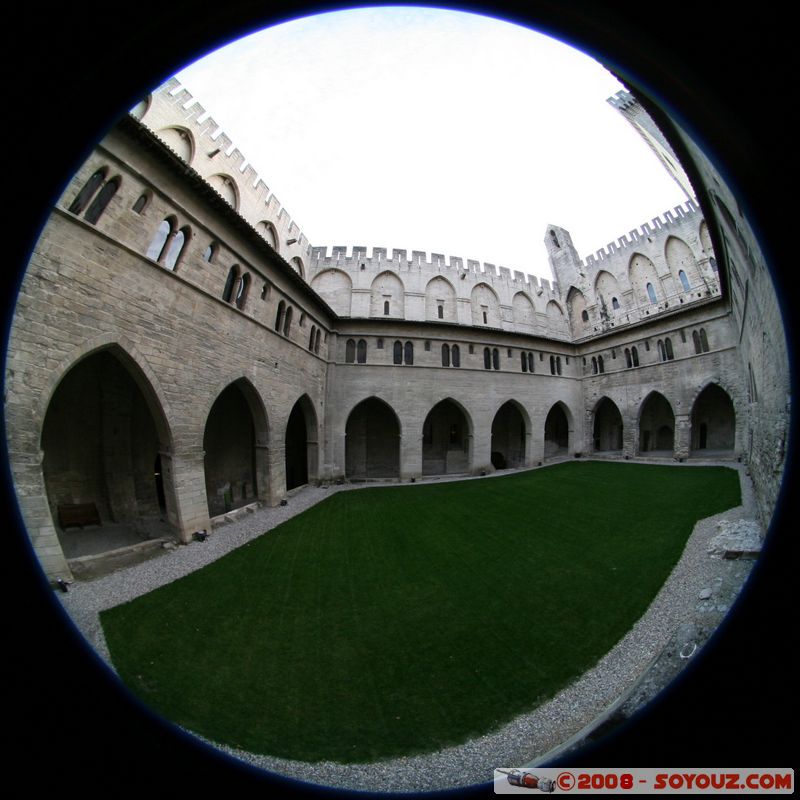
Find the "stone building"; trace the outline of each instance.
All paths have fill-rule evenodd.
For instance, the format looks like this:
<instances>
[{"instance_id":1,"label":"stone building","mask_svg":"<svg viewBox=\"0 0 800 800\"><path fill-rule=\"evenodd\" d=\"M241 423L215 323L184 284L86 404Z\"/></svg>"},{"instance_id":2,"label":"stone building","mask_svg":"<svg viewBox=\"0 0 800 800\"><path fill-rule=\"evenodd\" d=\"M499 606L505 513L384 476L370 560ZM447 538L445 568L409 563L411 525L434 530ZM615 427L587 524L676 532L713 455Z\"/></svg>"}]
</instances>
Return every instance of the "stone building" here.
<instances>
[{"instance_id":1,"label":"stone building","mask_svg":"<svg viewBox=\"0 0 800 800\"><path fill-rule=\"evenodd\" d=\"M742 459L750 465L763 522L772 517L784 466L789 406L788 350L775 292L757 242L710 162L677 127L692 163L674 174L682 185L701 179L703 212L694 198L633 230L595 254L581 259L566 230L551 224L543 233L553 282L469 259L383 248L313 246L217 125L173 80L153 93L107 133L66 188L42 232L21 285L10 334L6 368L7 435L12 474L23 519L47 576L70 578L66 533L78 524L98 524L111 550L120 530L145 538L172 537L185 541L230 511L254 502L277 504L299 485L340 480L408 480L444 474L478 475L499 469L531 467L559 457ZM646 133L668 167L679 160L631 94L610 99Z\"/></svg>"}]
</instances>

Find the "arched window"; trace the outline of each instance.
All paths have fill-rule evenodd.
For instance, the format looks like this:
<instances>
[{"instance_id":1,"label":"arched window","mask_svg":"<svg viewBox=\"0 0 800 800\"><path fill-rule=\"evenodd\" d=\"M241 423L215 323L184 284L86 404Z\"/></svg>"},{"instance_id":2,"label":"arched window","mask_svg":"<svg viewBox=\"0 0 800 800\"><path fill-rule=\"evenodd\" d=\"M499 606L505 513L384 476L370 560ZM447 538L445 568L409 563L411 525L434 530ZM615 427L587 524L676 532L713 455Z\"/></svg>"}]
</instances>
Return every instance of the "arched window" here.
<instances>
[{"instance_id":1,"label":"arched window","mask_svg":"<svg viewBox=\"0 0 800 800\"><path fill-rule=\"evenodd\" d=\"M73 201L68 210L72 213L77 215L81 214L97 191L104 182L107 172L106 168L102 168L94 173L89 179Z\"/></svg>"},{"instance_id":2,"label":"arched window","mask_svg":"<svg viewBox=\"0 0 800 800\"><path fill-rule=\"evenodd\" d=\"M497 348L493 348L492 353L492 365L495 370L499 370L500 366L499 359L499 351Z\"/></svg>"},{"instance_id":3,"label":"arched window","mask_svg":"<svg viewBox=\"0 0 800 800\"><path fill-rule=\"evenodd\" d=\"M387 301L384 301L383 311L384 315L389 315L390 313L390 301L386 300Z\"/></svg>"},{"instance_id":4,"label":"arched window","mask_svg":"<svg viewBox=\"0 0 800 800\"><path fill-rule=\"evenodd\" d=\"M293 308L288 306L286 313L284 321L283 330L284 335L287 336L289 335L293 314Z\"/></svg>"},{"instance_id":5,"label":"arched window","mask_svg":"<svg viewBox=\"0 0 800 800\"><path fill-rule=\"evenodd\" d=\"M275 330L279 332L282 330L285 312L285 303L282 299L278 305L276 316Z\"/></svg>"},{"instance_id":6,"label":"arched window","mask_svg":"<svg viewBox=\"0 0 800 800\"><path fill-rule=\"evenodd\" d=\"M635 346L631 348L631 355L634 368L639 366L639 362L638 351Z\"/></svg>"},{"instance_id":7,"label":"arched window","mask_svg":"<svg viewBox=\"0 0 800 800\"><path fill-rule=\"evenodd\" d=\"M600 374L604 373L604 361L602 356L598 356L598 370Z\"/></svg>"},{"instance_id":8,"label":"arched window","mask_svg":"<svg viewBox=\"0 0 800 800\"><path fill-rule=\"evenodd\" d=\"M222 298L224 302L231 302L232 300L239 276L239 271L237 266L233 265L229 271L223 293ZM280 307L278 313L282 313Z\"/></svg>"},{"instance_id":9,"label":"arched window","mask_svg":"<svg viewBox=\"0 0 800 800\"><path fill-rule=\"evenodd\" d=\"M114 178L106 183L102 188L88 209L84 217L87 222L94 224L98 221L100 217L119 188L120 182L120 178Z\"/></svg>"},{"instance_id":10,"label":"arched window","mask_svg":"<svg viewBox=\"0 0 800 800\"><path fill-rule=\"evenodd\" d=\"M366 363L367 353L367 342L363 339L359 339L357 346L357 363Z\"/></svg>"},{"instance_id":11,"label":"arched window","mask_svg":"<svg viewBox=\"0 0 800 800\"><path fill-rule=\"evenodd\" d=\"M312 325L310 332L308 347L309 350L313 351L315 342L316 326Z\"/></svg>"},{"instance_id":12,"label":"arched window","mask_svg":"<svg viewBox=\"0 0 800 800\"><path fill-rule=\"evenodd\" d=\"M402 342L396 340L393 347L393 363L397 365L402 364L403 350Z\"/></svg>"},{"instance_id":13,"label":"arched window","mask_svg":"<svg viewBox=\"0 0 800 800\"><path fill-rule=\"evenodd\" d=\"M562 374L561 356L557 356L556 359L556 371L559 376Z\"/></svg>"},{"instance_id":14,"label":"arched window","mask_svg":"<svg viewBox=\"0 0 800 800\"><path fill-rule=\"evenodd\" d=\"M250 273L245 273L240 279L236 294L235 304L240 310L243 309L246 302L247 296L251 281Z\"/></svg>"},{"instance_id":15,"label":"arched window","mask_svg":"<svg viewBox=\"0 0 800 800\"><path fill-rule=\"evenodd\" d=\"M555 357L551 355L550 358L550 369L551 375L555 375L556 374L555 361Z\"/></svg>"},{"instance_id":16,"label":"arched window","mask_svg":"<svg viewBox=\"0 0 800 800\"><path fill-rule=\"evenodd\" d=\"M409 365L413 365L414 361L413 350L413 343L410 341L406 341L404 348L404 360L405 364Z\"/></svg>"},{"instance_id":17,"label":"arched window","mask_svg":"<svg viewBox=\"0 0 800 800\"><path fill-rule=\"evenodd\" d=\"M527 355L528 367L528 371L533 374L535 370L534 368L535 362L533 353L529 352Z\"/></svg>"},{"instance_id":18,"label":"arched window","mask_svg":"<svg viewBox=\"0 0 800 800\"><path fill-rule=\"evenodd\" d=\"M437 306L437 311L438 317L439 319L443 319L444 315L444 308L443 304L439 303Z\"/></svg>"},{"instance_id":19,"label":"arched window","mask_svg":"<svg viewBox=\"0 0 800 800\"><path fill-rule=\"evenodd\" d=\"M588 311L584 309L581 314L581 318L584 323L585 321L585 323L589 321L589 318Z\"/></svg>"},{"instance_id":20,"label":"arched window","mask_svg":"<svg viewBox=\"0 0 800 800\"><path fill-rule=\"evenodd\" d=\"M144 210L149 202L149 197L145 194L141 194L134 204L132 208L133 212L137 214L141 214Z\"/></svg>"},{"instance_id":21,"label":"arched window","mask_svg":"<svg viewBox=\"0 0 800 800\"><path fill-rule=\"evenodd\" d=\"M159 262L164 254L165 247L169 237L172 232L172 224L168 219L164 219L160 224L150 244L146 253L146 257L154 261Z\"/></svg>"},{"instance_id":22,"label":"arched window","mask_svg":"<svg viewBox=\"0 0 800 800\"><path fill-rule=\"evenodd\" d=\"M627 369L632 367L632 363L631 352L628 348L625 348L624 353L625 353L626 365Z\"/></svg>"},{"instance_id":23,"label":"arched window","mask_svg":"<svg viewBox=\"0 0 800 800\"><path fill-rule=\"evenodd\" d=\"M520 357L521 355L521 368L523 372L527 372L527 358L525 353L521 351Z\"/></svg>"},{"instance_id":24,"label":"arched window","mask_svg":"<svg viewBox=\"0 0 800 800\"><path fill-rule=\"evenodd\" d=\"M597 359L596 357L592 357L592 374L597 374L598 372L598 368Z\"/></svg>"},{"instance_id":25,"label":"arched window","mask_svg":"<svg viewBox=\"0 0 800 800\"><path fill-rule=\"evenodd\" d=\"M208 263L212 263L216 255L218 248L217 244L215 242L211 242L208 246L204 252L202 257L204 262ZM265 295L262 291L262 297ZM264 287L268 286L266 283Z\"/></svg>"},{"instance_id":26,"label":"arched window","mask_svg":"<svg viewBox=\"0 0 800 800\"><path fill-rule=\"evenodd\" d=\"M666 354L663 341L658 339L657 345L659 356L659 361L666 361Z\"/></svg>"},{"instance_id":27,"label":"arched window","mask_svg":"<svg viewBox=\"0 0 800 800\"><path fill-rule=\"evenodd\" d=\"M449 345L445 343L441 348L441 354L442 366L446 367L450 367L450 349Z\"/></svg>"},{"instance_id":28,"label":"arched window","mask_svg":"<svg viewBox=\"0 0 800 800\"><path fill-rule=\"evenodd\" d=\"M188 241L190 235L190 231L188 227L184 227L173 236L163 263L166 268L173 270L175 269Z\"/></svg>"},{"instance_id":29,"label":"arched window","mask_svg":"<svg viewBox=\"0 0 800 800\"><path fill-rule=\"evenodd\" d=\"M483 324L488 324L488 311L483 309L482 314Z\"/></svg>"},{"instance_id":30,"label":"arched window","mask_svg":"<svg viewBox=\"0 0 800 800\"><path fill-rule=\"evenodd\" d=\"M693 331L692 336L695 352L696 355L702 352L701 348L701 344L699 335L697 331Z\"/></svg>"},{"instance_id":31,"label":"arched window","mask_svg":"<svg viewBox=\"0 0 800 800\"><path fill-rule=\"evenodd\" d=\"M616 297L612 297L612 309L615 310L619 309L620 305L618 300Z\"/></svg>"},{"instance_id":32,"label":"arched window","mask_svg":"<svg viewBox=\"0 0 800 800\"><path fill-rule=\"evenodd\" d=\"M651 304L657 303L657 298L655 290L652 283L647 283L646 288L647 294Z\"/></svg>"},{"instance_id":33,"label":"arched window","mask_svg":"<svg viewBox=\"0 0 800 800\"><path fill-rule=\"evenodd\" d=\"M701 328L699 333L701 345L702 352L709 352L709 345L705 330Z\"/></svg>"},{"instance_id":34,"label":"arched window","mask_svg":"<svg viewBox=\"0 0 800 800\"><path fill-rule=\"evenodd\" d=\"M491 352L488 347L484 349L484 369L491 369Z\"/></svg>"},{"instance_id":35,"label":"arched window","mask_svg":"<svg viewBox=\"0 0 800 800\"><path fill-rule=\"evenodd\" d=\"M458 345L454 344L451 349L452 366L458 368L460 367L460 349Z\"/></svg>"},{"instance_id":36,"label":"arched window","mask_svg":"<svg viewBox=\"0 0 800 800\"><path fill-rule=\"evenodd\" d=\"M319 354L321 337L321 329L317 329L314 345L314 350L315 354Z\"/></svg>"},{"instance_id":37,"label":"arched window","mask_svg":"<svg viewBox=\"0 0 800 800\"><path fill-rule=\"evenodd\" d=\"M672 344L671 339L667 337L664 342L665 354L667 360L674 360L674 353Z\"/></svg>"},{"instance_id":38,"label":"arched window","mask_svg":"<svg viewBox=\"0 0 800 800\"><path fill-rule=\"evenodd\" d=\"M684 291L690 291L690 286L688 278L686 274L683 270L680 270L678 274L681 283Z\"/></svg>"},{"instance_id":39,"label":"arched window","mask_svg":"<svg viewBox=\"0 0 800 800\"><path fill-rule=\"evenodd\" d=\"M348 339L346 343L346 352L345 357L346 363L355 363L355 358L356 344L354 339Z\"/></svg>"}]
</instances>

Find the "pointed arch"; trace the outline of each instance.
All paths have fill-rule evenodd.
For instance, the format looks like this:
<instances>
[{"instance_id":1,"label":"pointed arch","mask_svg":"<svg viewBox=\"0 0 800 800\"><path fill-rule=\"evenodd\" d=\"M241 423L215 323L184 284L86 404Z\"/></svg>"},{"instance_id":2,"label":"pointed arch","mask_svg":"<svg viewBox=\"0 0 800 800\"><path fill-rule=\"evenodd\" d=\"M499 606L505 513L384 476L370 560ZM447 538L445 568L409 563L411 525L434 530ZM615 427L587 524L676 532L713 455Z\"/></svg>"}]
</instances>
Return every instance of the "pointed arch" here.
<instances>
[{"instance_id":1,"label":"pointed arch","mask_svg":"<svg viewBox=\"0 0 800 800\"><path fill-rule=\"evenodd\" d=\"M318 477L318 455L319 427L318 416L313 402L308 394L303 394L294 404L287 419L284 436L285 468L285 482L287 491L312 482Z\"/></svg>"},{"instance_id":2,"label":"pointed arch","mask_svg":"<svg viewBox=\"0 0 800 800\"><path fill-rule=\"evenodd\" d=\"M314 276L311 281L311 286L328 304L337 315L347 317L351 316L352 286L352 280L346 272L338 269L327 269Z\"/></svg>"},{"instance_id":3,"label":"pointed arch","mask_svg":"<svg viewBox=\"0 0 800 800\"><path fill-rule=\"evenodd\" d=\"M623 421L621 413L616 403L607 396L603 396L596 403L592 413L592 439L594 452L608 452L623 451Z\"/></svg>"},{"instance_id":4,"label":"pointed arch","mask_svg":"<svg viewBox=\"0 0 800 800\"><path fill-rule=\"evenodd\" d=\"M718 381L710 381L696 394L691 405L691 439L690 450L694 452L707 451L734 452L736 445L736 410L730 394Z\"/></svg>"},{"instance_id":5,"label":"pointed arch","mask_svg":"<svg viewBox=\"0 0 800 800\"><path fill-rule=\"evenodd\" d=\"M497 328L501 327L500 306L499 299L493 288L484 282L479 282L473 288L470 296L472 313L472 324Z\"/></svg>"},{"instance_id":6,"label":"pointed arch","mask_svg":"<svg viewBox=\"0 0 800 800\"><path fill-rule=\"evenodd\" d=\"M526 465L529 460L528 445L530 438L529 434L531 429L530 417L522 404L515 400L509 399L500 406L495 413L491 427L491 462L495 469L520 468Z\"/></svg>"},{"instance_id":7,"label":"pointed arch","mask_svg":"<svg viewBox=\"0 0 800 800\"><path fill-rule=\"evenodd\" d=\"M405 313L405 287L399 276L390 270L384 270L375 277L371 284L370 317L387 316L398 318L403 318ZM384 313L388 302L388 314Z\"/></svg>"},{"instance_id":8,"label":"pointed arch","mask_svg":"<svg viewBox=\"0 0 800 800\"><path fill-rule=\"evenodd\" d=\"M656 453L666 456L672 456L674 452L675 441L675 416L672 406L665 396L656 390L650 392L640 405L638 420L639 433L638 440L639 453Z\"/></svg>"},{"instance_id":9,"label":"pointed arch","mask_svg":"<svg viewBox=\"0 0 800 800\"><path fill-rule=\"evenodd\" d=\"M446 397L435 404L425 417L422 430L422 474L427 475L468 473L471 468L473 423L471 417L464 406L451 397Z\"/></svg>"},{"instance_id":10,"label":"pointed arch","mask_svg":"<svg viewBox=\"0 0 800 800\"><path fill-rule=\"evenodd\" d=\"M374 395L360 401L353 406L347 416L345 426L345 474L348 479L382 479L400 477L400 456L401 422L394 408L385 400Z\"/></svg>"},{"instance_id":11,"label":"pointed arch","mask_svg":"<svg viewBox=\"0 0 800 800\"><path fill-rule=\"evenodd\" d=\"M457 321L456 290L450 281L440 275L429 280L425 288L425 312L427 320L441 320L451 322Z\"/></svg>"},{"instance_id":12,"label":"pointed arch","mask_svg":"<svg viewBox=\"0 0 800 800\"><path fill-rule=\"evenodd\" d=\"M567 455L572 445L573 416L568 406L562 401L558 401L551 406L546 417L544 425L544 458L550 458Z\"/></svg>"}]
</instances>

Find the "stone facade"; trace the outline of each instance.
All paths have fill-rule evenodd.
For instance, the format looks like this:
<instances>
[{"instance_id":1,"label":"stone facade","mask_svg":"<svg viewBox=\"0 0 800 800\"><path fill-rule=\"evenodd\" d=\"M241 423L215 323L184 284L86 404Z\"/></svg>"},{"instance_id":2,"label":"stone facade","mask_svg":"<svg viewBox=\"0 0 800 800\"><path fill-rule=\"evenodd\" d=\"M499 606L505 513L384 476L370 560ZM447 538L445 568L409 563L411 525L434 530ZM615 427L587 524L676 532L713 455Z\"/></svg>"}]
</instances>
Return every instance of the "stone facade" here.
<instances>
[{"instance_id":1,"label":"stone facade","mask_svg":"<svg viewBox=\"0 0 800 800\"><path fill-rule=\"evenodd\" d=\"M65 505L93 503L104 524L129 524L145 532L158 519L185 542L219 514L249 502L278 503L295 487L309 482L398 478L405 481L436 474L479 474L500 468L533 466L555 456L648 456L681 459L710 454L749 461L766 521L774 508L783 467L788 411L788 357L777 301L757 245L742 221L724 215L731 198L715 196L713 220L704 218L694 200L649 222L585 259L579 257L566 230L548 225L544 244L555 280L548 282L502 267L444 255L360 247L313 247L229 140L182 88L169 81L109 132L63 192L30 259L12 322L6 366L6 414L11 467L22 515L44 570L51 577L70 577L59 538L59 512Z\"/></svg>"}]
</instances>

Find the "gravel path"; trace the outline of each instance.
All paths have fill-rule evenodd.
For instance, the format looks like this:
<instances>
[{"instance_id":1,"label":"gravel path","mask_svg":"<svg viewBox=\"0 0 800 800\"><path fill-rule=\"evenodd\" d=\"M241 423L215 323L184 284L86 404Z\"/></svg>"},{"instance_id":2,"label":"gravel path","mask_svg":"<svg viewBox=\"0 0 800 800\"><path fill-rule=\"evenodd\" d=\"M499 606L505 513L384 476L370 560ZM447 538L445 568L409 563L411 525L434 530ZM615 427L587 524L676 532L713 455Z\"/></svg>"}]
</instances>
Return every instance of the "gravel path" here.
<instances>
[{"instance_id":1,"label":"gravel path","mask_svg":"<svg viewBox=\"0 0 800 800\"><path fill-rule=\"evenodd\" d=\"M534 765L578 744L596 726L614 715L626 717L654 696L689 661L721 621L749 573L752 559L731 560L709 554L709 544L726 524L746 520L755 529L756 514L752 488L743 465L724 464L739 471L743 505L697 523L678 564L642 619L596 666L551 701L518 718L494 733L432 754L365 765L344 765L324 762L311 764L238 752L222 746L217 748L253 765L287 776L332 787L379 791L423 791L491 782L494 768ZM290 496L287 505L247 512L213 531L205 542L195 542L93 581L73 583L68 593L58 595L65 609L90 644L109 665L110 659L98 617L99 612L145 593L200 568L338 491L363 488L360 484L324 487L305 487Z\"/></svg>"}]
</instances>

